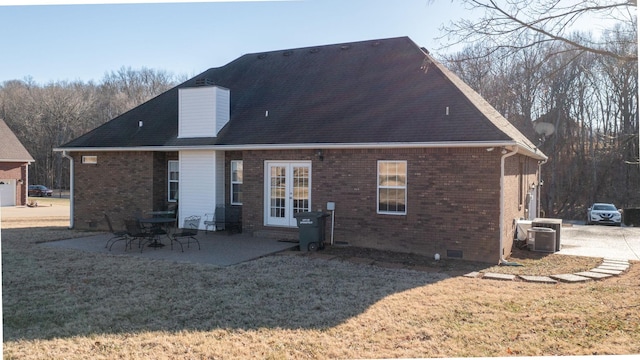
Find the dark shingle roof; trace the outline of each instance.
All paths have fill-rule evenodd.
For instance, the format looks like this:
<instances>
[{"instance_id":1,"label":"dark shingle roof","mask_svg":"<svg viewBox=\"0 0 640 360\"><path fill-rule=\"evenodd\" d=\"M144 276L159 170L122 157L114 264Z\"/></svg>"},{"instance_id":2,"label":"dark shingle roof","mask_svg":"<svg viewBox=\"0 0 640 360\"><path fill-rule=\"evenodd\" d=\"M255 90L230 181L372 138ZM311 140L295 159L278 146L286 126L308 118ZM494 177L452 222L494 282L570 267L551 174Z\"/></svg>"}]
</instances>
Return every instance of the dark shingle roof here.
<instances>
[{"instance_id":1,"label":"dark shingle roof","mask_svg":"<svg viewBox=\"0 0 640 360\"><path fill-rule=\"evenodd\" d=\"M406 37L303 48L245 55L222 67L212 68L61 147L65 149L94 147L110 148L161 146L244 145L418 143L475 142L517 142L533 149L534 145L475 92ZM196 79L212 79L215 84L231 90L230 121L217 138L177 139L178 105L178 88L196 86ZM140 120L145 121L142 129L137 128Z\"/></svg>"},{"instance_id":2,"label":"dark shingle roof","mask_svg":"<svg viewBox=\"0 0 640 360\"><path fill-rule=\"evenodd\" d=\"M33 162L34 160L26 149L8 126L1 118L0 121L0 162Z\"/></svg>"}]
</instances>

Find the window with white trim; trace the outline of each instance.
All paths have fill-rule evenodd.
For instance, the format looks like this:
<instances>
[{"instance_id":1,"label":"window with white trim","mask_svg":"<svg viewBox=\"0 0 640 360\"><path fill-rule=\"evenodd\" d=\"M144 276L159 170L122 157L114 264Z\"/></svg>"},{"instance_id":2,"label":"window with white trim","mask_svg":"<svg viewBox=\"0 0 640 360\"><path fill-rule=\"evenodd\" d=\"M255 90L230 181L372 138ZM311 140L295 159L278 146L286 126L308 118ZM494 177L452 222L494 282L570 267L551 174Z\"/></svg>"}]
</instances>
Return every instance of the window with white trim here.
<instances>
[{"instance_id":1,"label":"window with white trim","mask_svg":"<svg viewBox=\"0 0 640 360\"><path fill-rule=\"evenodd\" d=\"M242 205L242 194L243 172L243 160L232 160L230 166L231 170L230 189L231 193L230 196L230 200L231 204L236 205Z\"/></svg>"},{"instance_id":2,"label":"window with white trim","mask_svg":"<svg viewBox=\"0 0 640 360\"><path fill-rule=\"evenodd\" d=\"M406 215L407 191L407 161L383 161L378 161L377 178L377 213L381 214L402 215Z\"/></svg>"},{"instance_id":3,"label":"window with white trim","mask_svg":"<svg viewBox=\"0 0 640 360\"><path fill-rule=\"evenodd\" d=\"M179 173L179 161L172 160L174 161L168 161L168 202L174 202L178 201L178 195Z\"/></svg>"}]
</instances>

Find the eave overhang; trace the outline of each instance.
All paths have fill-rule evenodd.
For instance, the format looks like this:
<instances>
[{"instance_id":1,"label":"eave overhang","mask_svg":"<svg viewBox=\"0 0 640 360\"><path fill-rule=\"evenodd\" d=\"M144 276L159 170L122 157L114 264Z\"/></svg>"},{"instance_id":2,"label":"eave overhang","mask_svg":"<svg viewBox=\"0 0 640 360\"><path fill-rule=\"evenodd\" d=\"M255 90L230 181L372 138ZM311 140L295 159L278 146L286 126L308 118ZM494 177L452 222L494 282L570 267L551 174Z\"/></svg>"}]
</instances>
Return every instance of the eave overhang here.
<instances>
[{"instance_id":1,"label":"eave overhang","mask_svg":"<svg viewBox=\"0 0 640 360\"><path fill-rule=\"evenodd\" d=\"M405 148L506 148L512 151L516 149L518 153L540 160L548 160L547 156L535 147L533 149L526 145L515 141L485 141L471 142L466 141L462 142L433 142L425 143L413 142L391 143L314 143L292 144L251 144L229 145L203 145L159 146L117 147L82 147L54 148L53 150L57 152L130 152L141 151L164 152L176 151L197 150L244 151L242 150L289 150L312 149L380 149Z\"/></svg>"},{"instance_id":2,"label":"eave overhang","mask_svg":"<svg viewBox=\"0 0 640 360\"><path fill-rule=\"evenodd\" d=\"M9 162L14 163L29 163L29 164L35 161L34 159L0 159L0 162L5 162L5 163Z\"/></svg>"}]
</instances>

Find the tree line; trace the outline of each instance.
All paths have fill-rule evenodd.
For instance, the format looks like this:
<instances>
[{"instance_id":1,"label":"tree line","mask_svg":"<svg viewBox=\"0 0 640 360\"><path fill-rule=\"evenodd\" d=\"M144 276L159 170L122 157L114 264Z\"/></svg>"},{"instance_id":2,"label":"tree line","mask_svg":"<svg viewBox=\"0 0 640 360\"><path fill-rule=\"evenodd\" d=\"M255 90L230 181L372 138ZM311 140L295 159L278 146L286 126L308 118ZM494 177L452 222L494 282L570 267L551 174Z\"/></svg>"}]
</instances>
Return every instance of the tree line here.
<instances>
[{"instance_id":1,"label":"tree line","mask_svg":"<svg viewBox=\"0 0 640 360\"><path fill-rule=\"evenodd\" d=\"M634 17L632 22L621 22L595 40L591 34L574 33L562 36L570 41L550 41L542 34L524 26L508 45L496 44L489 32L460 51L441 57L441 61L478 92L502 114L525 134L550 158L542 168L541 206L547 216L579 219L584 217L586 205L596 201L611 202L620 207L640 207L640 149L638 111L637 25ZM188 77L157 70L122 68L106 74L100 82L58 82L40 85L29 79L6 81L0 85L0 114L36 160L30 169L30 184L45 184L54 188L69 188L68 162L52 150L184 81ZM600 44L595 52L577 44ZM464 37L462 24L456 31ZM548 124L552 125L554 132L548 133Z\"/></svg>"},{"instance_id":2,"label":"tree line","mask_svg":"<svg viewBox=\"0 0 640 360\"><path fill-rule=\"evenodd\" d=\"M543 185L541 195L541 206L547 216L582 219L586 216L586 207L595 202L611 202L620 207L640 207L640 147L638 117L638 98L637 25L633 22L618 24L601 34L597 42L591 33L575 33L567 36L570 42L544 40L544 35L525 29L521 36L512 38L509 46L498 45L489 37L466 47L461 51L445 57L443 62L479 93L512 123L531 138L541 151L550 158L542 168ZM604 44L596 51L575 47L578 42L588 44ZM549 129L555 130L551 135Z\"/></svg>"},{"instance_id":3,"label":"tree line","mask_svg":"<svg viewBox=\"0 0 640 360\"><path fill-rule=\"evenodd\" d=\"M62 145L167 90L185 80L187 76L176 76L166 71L145 68L135 69L123 67L116 71L107 72L99 83L78 81L72 82L65 81L53 82L43 85L36 83L31 79L5 81L0 84L0 115L36 161L29 168L29 184L40 184L59 189L69 189L68 161L52 149Z\"/></svg>"}]
</instances>

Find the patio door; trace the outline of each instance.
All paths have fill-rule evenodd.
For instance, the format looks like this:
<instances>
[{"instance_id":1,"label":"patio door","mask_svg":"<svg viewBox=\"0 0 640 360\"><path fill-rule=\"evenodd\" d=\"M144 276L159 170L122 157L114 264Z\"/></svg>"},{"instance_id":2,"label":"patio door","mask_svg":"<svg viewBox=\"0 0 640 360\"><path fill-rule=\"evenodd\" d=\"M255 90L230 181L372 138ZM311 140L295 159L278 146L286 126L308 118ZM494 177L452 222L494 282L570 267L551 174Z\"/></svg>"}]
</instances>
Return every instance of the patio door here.
<instances>
[{"instance_id":1,"label":"patio door","mask_svg":"<svg viewBox=\"0 0 640 360\"><path fill-rule=\"evenodd\" d=\"M265 171L265 224L275 226L296 227L297 225L294 215L299 212L308 211L311 209L311 162L266 162Z\"/></svg>"}]
</instances>

